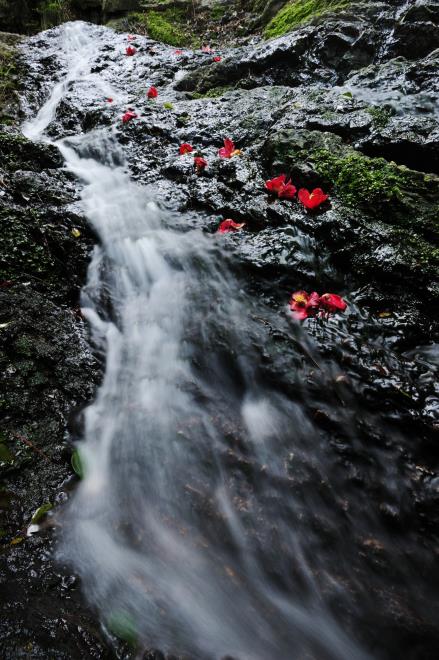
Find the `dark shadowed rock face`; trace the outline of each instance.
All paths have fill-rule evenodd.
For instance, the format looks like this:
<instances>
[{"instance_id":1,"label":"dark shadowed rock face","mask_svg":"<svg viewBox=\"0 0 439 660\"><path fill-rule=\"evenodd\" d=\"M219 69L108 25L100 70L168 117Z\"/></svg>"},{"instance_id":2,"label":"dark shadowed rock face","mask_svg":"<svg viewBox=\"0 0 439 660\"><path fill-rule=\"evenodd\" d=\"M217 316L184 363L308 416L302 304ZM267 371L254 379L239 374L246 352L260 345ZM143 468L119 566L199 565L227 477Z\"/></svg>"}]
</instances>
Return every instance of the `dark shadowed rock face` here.
<instances>
[{"instance_id":1,"label":"dark shadowed rock face","mask_svg":"<svg viewBox=\"0 0 439 660\"><path fill-rule=\"evenodd\" d=\"M91 70L118 92L111 104L89 77L68 86L47 132L53 140L108 127L124 148L130 175L186 228L197 227L213 234L223 217L246 223L246 231L225 237L220 248L238 286L264 309L256 351L265 378L303 407L328 458L328 471L323 476L312 462L291 465L288 487L304 501L295 523L310 543L310 569L321 576L322 592L332 612L375 658L433 660L438 656L437 609L433 596L439 584L435 555L439 521L438 466L437 331L439 243L438 224L439 199L437 38L439 2L362 2L268 43L256 38L250 45L221 51L222 62L213 64L211 55L187 51L177 57L175 49L138 36L136 58L125 58L126 36L95 27ZM135 652L106 636L81 598L78 579L53 561L53 527L58 524L58 507L69 497L75 480L70 463L72 441L81 437L82 408L92 398L101 374L100 357L91 354L77 300L96 238L88 227L79 202L80 183L64 171L57 148L30 142L9 127L0 134L0 214L3 238L0 255L0 360L5 373L0 441L1 579L0 633L4 658L136 658ZM290 292L300 289L337 291L349 299L350 313L330 325L308 322L306 329L320 358L332 368L324 384L313 363L297 351L297 332L284 311ZM26 75L22 91L22 112L32 117L65 72L60 57L62 27L28 39L20 52ZM282 172L291 175L297 186L322 186L330 193L330 203L314 214L306 213L297 203L270 199L263 188L265 180ZM228 453L232 477L248 489L257 471L233 449ZM195 175L192 156L179 157L178 148L183 141L195 145L210 164L203 175ZM243 153L230 160L218 160L217 153L225 137L232 137ZM56 508L42 519L38 533L26 536L35 510L48 503ZM261 544L273 542L270 521L260 520ZM273 481L273 501L280 506L286 485ZM121 115L131 106L140 118L122 126ZM146 101L145 92L152 83L159 89L158 101ZM305 516L307 502L321 503L312 521ZM269 570L276 573L275 556Z\"/></svg>"}]
</instances>

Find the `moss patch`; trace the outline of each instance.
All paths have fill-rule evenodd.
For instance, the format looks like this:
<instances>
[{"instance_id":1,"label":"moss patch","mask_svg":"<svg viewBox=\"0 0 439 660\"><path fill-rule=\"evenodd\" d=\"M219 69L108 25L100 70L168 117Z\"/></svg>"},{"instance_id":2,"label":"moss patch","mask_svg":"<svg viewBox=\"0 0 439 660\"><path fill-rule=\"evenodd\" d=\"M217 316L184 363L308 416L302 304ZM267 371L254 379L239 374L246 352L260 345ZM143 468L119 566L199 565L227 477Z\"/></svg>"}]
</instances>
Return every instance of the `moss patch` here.
<instances>
[{"instance_id":1,"label":"moss patch","mask_svg":"<svg viewBox=\"0 0 439 660\"><path fill-rule=\"evenodd\" d=\"M145 31L149 37L157 41L175 46L189 46L196 47L200 45L200 41L191 30L187 13L184 9L178 8L171 8L160 11L149 11L142 13L134 13L130 15L130 19L139 26L140 31Z\"/></svg>"},{"instance_id":2,"label":"moss patch","mask_svg":"<svg viewBox=\"0 0 439 660\"><path fill-rule=\"evenodd\" d=\"M219 87L214 87L210 89L203 93L195 92L191 92L191 99L202 99L217 98L221 97L228 92L236 88L229 86L217 86Z\"/></svg>"},{"instance_id":3,"label":"moss patch","mask_svg":"<svg viewBox=\"0 0 439 660\"><path fill-rule=\"evenodd\" d=\"M15 47L0 40L0 123L12 123L15 115L16 97L18 82L18 70L16 58L16 51Z\"/></svg>"},{"instance_id":4,"label":"moss patch","mask_svg":"<svg viewBox=\"0 0 439 660\"><path fill-rule=\"evenodd\" d=\"M286 34L306 22L327 12L345 8L350 5L352 0L293 0L281 10L280 10L267 26L264 31L265 38L271 38L280 36Z\"/></svg>"}]
</instances>

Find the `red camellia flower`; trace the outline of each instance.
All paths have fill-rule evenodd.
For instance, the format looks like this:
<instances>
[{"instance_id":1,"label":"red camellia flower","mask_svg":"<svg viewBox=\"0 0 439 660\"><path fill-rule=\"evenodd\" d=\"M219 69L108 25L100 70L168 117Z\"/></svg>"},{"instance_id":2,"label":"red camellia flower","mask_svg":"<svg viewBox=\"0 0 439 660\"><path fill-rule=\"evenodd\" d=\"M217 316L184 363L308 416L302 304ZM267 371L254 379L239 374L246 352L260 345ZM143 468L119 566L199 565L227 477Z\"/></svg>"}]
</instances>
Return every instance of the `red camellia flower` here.
<instances>
[{"instance_id":1,"label":"red camellia flower","mask_svg":"<svg viewBox=\"0 0 439 660\"><path fill-rule=\"evenodd\" d=\"M236 155L240 155L242 152L236 148L234 143L231 139L227 138L224 141L224 146L218 152L219 157L225 159L231 158Z\"/></svg>"},{"instance_id":2,"label":"red camellia flower","mask_svg":"<svg viewBox=\"0 0 439 660\"><path fill-rule=\"evenodd\" d=\"M311 210L315 209L328 199L328 195L325 194L322 189L316 187L311 193L306 189L300 189L298 193L298 199L306 208Z\"/></svg>"},{"instance_id":3,"label":"red camellia flower","mask_svg":"<svg viewBox=\"0 0 439 660\"><path fill-rule=\"evenodd\" d=\"M217 233L229 233L241 230L245 225L245 223L237 223L230 219L225 219L219 226Z\"/></svg>"},{"instance_id":4,"label":"red camellia flower","mask_svg":"<svg viewBox=\"0 0 439 660\"><path fill-rule=\"evenodd\" d=\"M131 111L127 111L122 117L122 121L124 124L129 122L129 121L138 117L139 116L135 113Z\"/></svg>"},{"instance_id":5,"label":"red camellia flower","mask_svg":"<svg viewBox=\"0 0 439 660\"><path fill-rule=\"evenodd\" d=\"M341 296L335 294L326 293L321 296L320 301L320 306L323 311L327 313L333 313L338 311L343 312L347 309L347 304Z\"/></svg>"},{"instance_id":6,"label":"red camellia flower","mask_svg":"<svg viewBox=\"0 0 439 660\"><path fill-rule=\"evenodd\" d=\"M315 291L310 294L304 291L297 291L292 294L289 305L294 317L298 320L304 320L309 316L315 315L319 309L320 297Z\"/></svg>"},{"instance_id":7,"label":"red camellia flower","mask_svg":"<svg viewBox=\"0 0 439 660\"><path fill-rule=\"evenodd\" d=\"M283 174L271 180L266 181L265 188L270 192L278 195L279 198L292 200L297 192L296 187L292 184L291 180L287 180L286 174Z\"/></svg>"},{"instance_id":8,"label":"red camellia flower","mask_svg":"<svg viewBox=\"0 0 439 660\"><path fill-rule=\"evenodd\" d=\"M150 99L154 99L158 97L158 91L155 86L151 86L147 93L147 97Z\"/></svg>"},{"instance_id":9,"label":"red camellia flower","mask_svg":"<svg viewBox=\"0 0 439 660\"><path fill-rule=\"evenodd\" d=\"M184 155L190 153L194 151L194 149L191 145L187 143L183 143L180 147L179 150L180 155Z\"/></svg>"},{"instance_id":10,"label":"red camellia flower","mask_svg":"<svg viewBox=\"0 0 439 660\"><path fill-rule=\"evenodd\" d=\"M215 56L213 59L214 62L219 62L223 59L219 56Z\"/></svg>"},{"instance_id":11,"label":"red camellia flower","mask_svg":"<svg viewBox=\"0 0 439 660\"><path fill-rule=\"evenodd\" d=\"M126 49L126 55L128 56L132 56L136 53L136 49L131 46L128 46Z\"/></svg>"},{"instance_id":12,"label":"red camellia flower","mask_svg":"<svg viewBox=\"0 0 439 660\"><path fill-rule=\"evenodd\" d=\"M208 164L206 160L202 157L195 157L194 160L194 166L198 173L202 172L207 166Z\"/></svg>"}]
</instances>

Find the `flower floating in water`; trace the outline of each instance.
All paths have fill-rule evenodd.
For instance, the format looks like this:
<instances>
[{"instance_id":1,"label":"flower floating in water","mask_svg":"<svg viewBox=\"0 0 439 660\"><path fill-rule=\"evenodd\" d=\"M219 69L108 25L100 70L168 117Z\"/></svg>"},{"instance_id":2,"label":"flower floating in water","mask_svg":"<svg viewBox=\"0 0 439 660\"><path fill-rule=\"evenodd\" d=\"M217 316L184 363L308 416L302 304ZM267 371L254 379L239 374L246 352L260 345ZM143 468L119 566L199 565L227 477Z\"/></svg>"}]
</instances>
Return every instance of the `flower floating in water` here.
<instances>
[{"instance_id":1,"label":"flower floating in water","mask_svg":"<svg viewBox=\"0 0 439 660\"><path fill-rule=\"evenodd\" d=\"M298 291L292 294L289 305L294 317L298 320L304 320L310 316L315 316L318 312L322 316L328 315L339 311L343 312L347 309L347 304L341 297L336 294L325 293L321 297L315 291L310 294L304 291Z\"/></svg>"},{"instance_id":2,"label":"flower floating in water","mask_svg":"<svg viewBox=\"0 0 439 660\"><path fill-rule=\"evenodd\" d=\"M128 46L126 49L126 55L129 56L133 56L137 52L136 49L131 46Z\"/></svg>"},{"instance_id":3,"label":"flower floating in water","mask_svg":"<svg viewBox=\"0 0 439 660\"><path fill-rule=\"evenodd\" d=\"M213 57L213 62L221 62L222 59L221 56L217 56Z\"/></svg>"},{"instance_id":4,"label":"flower floating in water","mask_svg":"<svg viewBox=\"0 0 439 660\"><path fill-rule=\"evenodd\" d=\"M194 150L193 146L187 143L184 143L180 146L179 151L180 155L184 155L193 152Z\"/></svg>"},{"instance_id":5,"label":"flower floating in water","mask_svg":"<svg viewBox=\"0 0 439 660\"><path fill-rule=\"evenodd\" d=\"M328 199L328 195L325 194L322 189L318 188L314 189L311 193L306 189L301 188L298 193L298 198L305 208L312 210L318 208L322 204Z\"/></svg>"},{"instance_id":6,"label":"flower floating in water","mask_svg":"<svg viewBox=\"0 0 439 660\"><path fill-rule=\"evenodd\" d=\"M147 97L150 99L154 99L158 97L158 91L155 86L151 86L147 93Z\"/></svg>"},{"instance_id":7,"label":"flower floating in water","mask_svg":"<svg viewBox=\"0 0 439 660\"><path fill-rule=\"evenodd\" d=\"M224 141L224 146L218 152L219 157L225 159L231 158L242 153L241 151L235 148L234 142L231 139L227 138Z\"/></svg>"},{"instance_id":8,"label":"flower floating in water","mask_svg":"<svg viewBox=\"0 0 439 660\"><path fill-rule=\"evenodd\" d=\"M225 219L219 226L217 233L229 233L241 230L245 225L245 223L237 223L230 219Z\"/></svg>"},{"instance_id":9,"label":"flower floating in water","mask_svg":"<svg viewBox=\"0 0 439 660\"><path fill-rule=\"evenodd\" d=\"M127 111L122 117L122 121L124 124L127 123L133 119L137 118L138 116L137 114L131 111Z\"/></svg>"},{"instance_id":10,"label":"flower floating in water","mask_svg":"<svg viewBox=\"0 0 439 660\"><path fill-rule=\"evenodd\" d=\"M319 308L320 298L316 291L309 294L304 291L297 291L292 294L289 305L294 317L298 320L305 320L308 316L316 314Z\"/></svg>"},{"instance_id":11,"label":"flower floating in water","mask_svg":"<svg viewBox=\"0 0 439 660\"><path fill-rule=\"evenodd\" d=\"M206 160L202 157L199 156L194 158L194 166L198 174L200 174L206 168L208 164Z\"/></svg>"},{"instance_id":12,"label":"flower floating in water","mask_svg":"<svg viewBox=\"0 0 439 660\"><path fill-rule=\"evenodd\" d=\"M277 194L279 198L292 200L294 197L297 191L296 187L292 184L291 180L287 180L285 173L279 176L270 180L266 181L265 186L266 190L272 193Z\"/></svg>"},{"instance_id":13,"label":"flower floating in water","mask_svg":"<svg viewBox=\"0 0 439 660\"><path fill-rule=\"evenodd\" d=\"M343 312L347 309L347 304L342 297L336 294L324 293L320 298L320 306L323 311L327 313L334 313L338 311Z\"/></svg>"}]
</instances>

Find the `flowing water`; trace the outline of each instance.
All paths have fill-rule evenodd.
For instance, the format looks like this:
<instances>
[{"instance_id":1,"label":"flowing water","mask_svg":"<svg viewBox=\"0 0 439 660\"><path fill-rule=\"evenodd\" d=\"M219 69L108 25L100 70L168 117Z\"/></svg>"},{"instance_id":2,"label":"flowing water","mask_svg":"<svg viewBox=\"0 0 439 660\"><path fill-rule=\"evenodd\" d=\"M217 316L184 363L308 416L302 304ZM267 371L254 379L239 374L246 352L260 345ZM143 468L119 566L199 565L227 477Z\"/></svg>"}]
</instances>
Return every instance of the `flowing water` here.
<instances>
[{"instance_id":1,"label":"flowing water","mask_svg":"<svg viewBox=\"0 0 439 660\"><path fill-rule=\"evenodd\" d=\"M358 660L368 657L336 613L344 612L346 621L356 609L353 593L362 579L351 550L354 529L367 536L378 529L388 539L358 484L345 487L357 500L351 507L338 491L342 475L339 463L306 408L306 379L312 379L314 389L324 393L338 372L331 360L325 362L301 328L295 328L296 348L288 355L290 376L295 385L295 395L287 395L263 361L263 350L271 331L259 320L274 314L242 289L217 239L196 229L182 230L181 216L160 210L148 191L129 179L124 154L112 128L107 126L56 142L70 171L81 181L83 210L98 236L80 306L91 327L93 344L105 357L105 374L94 403L86 410L84 437L79 448L86 472L63 516L63 540L60 552L81 577L86 596L98 610L107 629L132 628L143 647L187 654L191 658L287 659ZM26 136L42 140L67 89L91 77L89 55L93 40L85 23L67 24L62 45L66 72L37 116L23 127ZM371 448L363 469L384 482L396 496L399 486L391 449ZM349 409L335 397L335 407L353 447L360 444L355 425L362 398L352 400ZM333 338L346 339L335 319L330 326ZM109 86L94 74L95 85ZM401 572L411 573L411 566L404 564Z\"/></svg>"}]
</instances>

